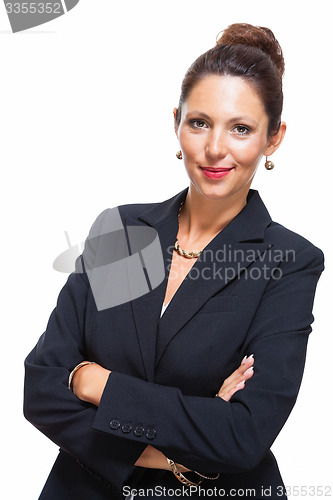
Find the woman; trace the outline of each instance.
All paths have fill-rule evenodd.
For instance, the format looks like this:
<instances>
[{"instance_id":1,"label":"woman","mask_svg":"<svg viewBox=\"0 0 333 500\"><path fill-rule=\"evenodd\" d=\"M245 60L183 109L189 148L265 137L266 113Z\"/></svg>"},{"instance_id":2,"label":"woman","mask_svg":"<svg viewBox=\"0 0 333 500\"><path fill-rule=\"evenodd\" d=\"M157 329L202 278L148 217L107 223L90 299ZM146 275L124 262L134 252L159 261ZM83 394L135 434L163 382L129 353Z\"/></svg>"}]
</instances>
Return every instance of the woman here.
<instances>
[{"instance_id":1,"label":"woman","mask_svg":"<svg viewBox=\"0 0 333 500\"><path fill-rule=\"evenodd\" d=\"M283 60L281 49L270 29L235 23L223 33L216 46L198 58L185 75L178 108L174 110L175 128L181 148L176 157L183 159L191 185L164 203L118 206L121 224L125 227L129 256L140 256L150 288L148 293L134 295L134 299L102 306L95 288L96 282L105 298L110 276L104 272L105 255L118 262L121 233L111 242L110 228L114 222L114 211L107 210L100 215L93 226L77 271L71 275L60 294L46 331L26 360L25 415L38 428L61 447L60 453L41 495L40 499L116 499L132 495L167 498L177 496L198 498L204 495L261 498L286 498L283 482L270 447L283 426L296 400L303 372L307 341L313 319L312 309L316 285L323 268L323 253L307 240L272 221L258 193L249 188L261 159L265 155L268 171L275 165L268 158L278 149L285 135L286 125L281 121ZM153 230L158 234L166 275L161 283L152 284L148 268L155 254L131 248L133 230ZM122 280L111 280L110 293L123 285Z\"/></svg>"}]
</instances>

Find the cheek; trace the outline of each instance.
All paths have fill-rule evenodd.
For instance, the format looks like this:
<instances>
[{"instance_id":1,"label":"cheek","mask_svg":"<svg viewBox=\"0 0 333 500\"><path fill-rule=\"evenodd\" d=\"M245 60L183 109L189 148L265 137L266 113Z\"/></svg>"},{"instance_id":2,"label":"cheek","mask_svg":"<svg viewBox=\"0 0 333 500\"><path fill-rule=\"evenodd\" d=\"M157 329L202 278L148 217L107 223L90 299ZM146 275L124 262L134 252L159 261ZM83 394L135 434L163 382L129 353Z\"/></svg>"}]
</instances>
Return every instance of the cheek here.
<instances>
[{"instance_id":1,"label":"cheek","mask_svg":"<svg viewBox=\"0 0 333 500\"><path fill-rule=\"evenodd\" d=\"M257 140L249 142L245 141L240 143L233 149L235 158L238 162L245 166L247 165L249 166L257 164L261 158L264 150L264 145L263 147L262 141Z\"/></svg>"},{"instance_id":2,"label":"cheek","mask_svg":"<svg viewBox=\"0 0 333 500\"><path fill-rule=\"evenodd\" d=\"M204 151L205 145L204 139L202 136L196 135L189 133L183 133L179 134L179 140L181 148L184 154L189 157L196 156Z\"/></svg>"}]
</instances>

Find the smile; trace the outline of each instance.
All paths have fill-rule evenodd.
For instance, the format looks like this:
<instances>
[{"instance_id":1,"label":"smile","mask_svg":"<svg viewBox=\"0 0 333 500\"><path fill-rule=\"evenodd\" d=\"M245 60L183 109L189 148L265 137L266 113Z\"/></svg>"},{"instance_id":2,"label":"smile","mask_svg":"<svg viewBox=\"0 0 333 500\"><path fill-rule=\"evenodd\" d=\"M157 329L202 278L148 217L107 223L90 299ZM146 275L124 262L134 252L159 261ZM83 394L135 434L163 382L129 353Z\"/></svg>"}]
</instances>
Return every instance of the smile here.
<instances>
[{"instance_id":1,"label":"smile","mask_svg":"<svg viewBox=\"0 0 333 500\"><path fill-rule=\"evenodd\" d=\"M227 168L220 168L200 167L204 175L208 178L214 179L218 179L224 177L230 173L234 168L235 167Z\"/></svg>"}]
</instances>

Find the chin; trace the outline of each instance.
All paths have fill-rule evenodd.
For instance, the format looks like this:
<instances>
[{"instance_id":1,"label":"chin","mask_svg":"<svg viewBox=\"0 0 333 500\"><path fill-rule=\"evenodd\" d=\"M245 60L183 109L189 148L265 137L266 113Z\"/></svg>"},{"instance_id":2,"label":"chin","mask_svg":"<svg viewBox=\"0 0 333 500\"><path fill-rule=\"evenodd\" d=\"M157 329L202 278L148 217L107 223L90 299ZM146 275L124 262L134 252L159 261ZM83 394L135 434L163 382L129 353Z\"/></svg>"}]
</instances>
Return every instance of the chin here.
<instances>
[{"instance_id":1,"label":"chin","mask_svg":"<svg viewBox=\"0 0 333 500\"><path fill-rule=\"evenodd\" d=\"M221 186L199 186L195 184L193 184L193 186L200 194L201 195L207 198L214 200L223 199L227 197L231 194L230 190L225 187Z\"/></svg>"}]
</instances>

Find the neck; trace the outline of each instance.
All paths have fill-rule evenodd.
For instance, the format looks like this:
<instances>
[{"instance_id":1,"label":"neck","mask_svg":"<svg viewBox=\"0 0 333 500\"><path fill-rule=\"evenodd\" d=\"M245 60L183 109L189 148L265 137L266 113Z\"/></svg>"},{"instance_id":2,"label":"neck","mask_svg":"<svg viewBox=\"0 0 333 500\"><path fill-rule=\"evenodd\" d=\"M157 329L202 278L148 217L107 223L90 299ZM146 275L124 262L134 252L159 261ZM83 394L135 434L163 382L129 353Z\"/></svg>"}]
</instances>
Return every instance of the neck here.
<instances>
[{"instance_id":1,"label":"neck","mask_svg":"<svg viewBox=\"0 0 333 500\"><path fill-rule=\"evenodd\" d=\"M222 199L217 199L209 198L201 194L191 183L190 185L187 196L181 212L180 221L180 229L182 237L189 241L197 241L213 237L229 224L244 207L246 204L247 192L236 193L234 196Z\"/></svg>"}]
</instances>

